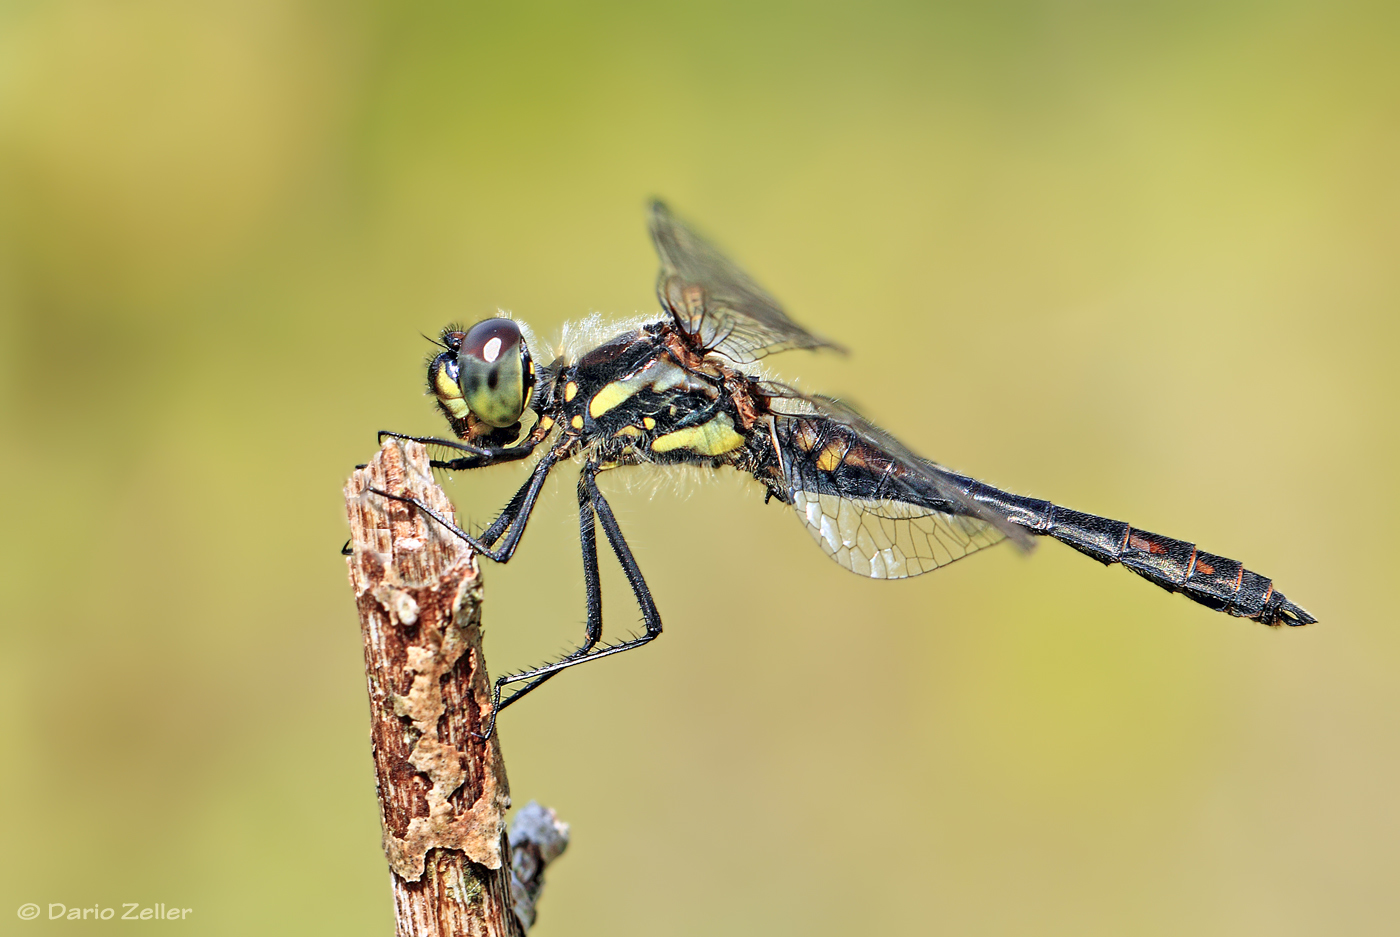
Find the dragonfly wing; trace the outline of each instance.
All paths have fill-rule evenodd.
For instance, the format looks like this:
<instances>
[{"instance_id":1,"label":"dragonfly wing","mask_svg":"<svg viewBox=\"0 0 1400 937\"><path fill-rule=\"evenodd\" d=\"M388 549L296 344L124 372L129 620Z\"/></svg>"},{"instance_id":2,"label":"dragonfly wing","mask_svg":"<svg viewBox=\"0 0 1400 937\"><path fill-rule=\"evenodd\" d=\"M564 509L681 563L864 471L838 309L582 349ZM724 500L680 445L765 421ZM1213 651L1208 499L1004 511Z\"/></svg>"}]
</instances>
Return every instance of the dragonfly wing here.
<instances>
[{"instance_id":1,"label":"dragonfly wing","mask_svg":"<svg viewBox=\"0 0 1400 937\"><path fill-rule=\"evenodd\" d=\"M873 500L801 488L793 490L794 506L813 537L827 554L850 571L875 579L898 579L919 575L941 567L1003 540L1005 535L985 521L892 500Z\"/></svg>"},{"instance_id":2,"label":"dragonfly wing","mask_svg":"<svg viewBox=\"0 0 1400 937\"><path fill-rule=\"evenodd\" d=\"M825 552L851 570L875 578L903 578L931 571L1008 538L1028 549L1032 535L1007 515L971 497L972 480L918 456L848 406L830 398L805 395L766 381L780 415L777 429L792 503Z\"/></svg>"},{"instance_id":3,"label":"dragonfly wing","mask_svg":"<svg viewBox=\"0 0 1400 937\"><path fill-rule=\"evenodd\" d=\"M675 216L664 203L655 200L651 207L650 231L662 265L657 288L659 299L672 315L679 330L692 337L702 350L719 352L737 363L747 363L772 353L789 349L826 347L841 350L837 345L814 335L790 320L776 300L722 253Z\"/></svg>"}]
</instances>

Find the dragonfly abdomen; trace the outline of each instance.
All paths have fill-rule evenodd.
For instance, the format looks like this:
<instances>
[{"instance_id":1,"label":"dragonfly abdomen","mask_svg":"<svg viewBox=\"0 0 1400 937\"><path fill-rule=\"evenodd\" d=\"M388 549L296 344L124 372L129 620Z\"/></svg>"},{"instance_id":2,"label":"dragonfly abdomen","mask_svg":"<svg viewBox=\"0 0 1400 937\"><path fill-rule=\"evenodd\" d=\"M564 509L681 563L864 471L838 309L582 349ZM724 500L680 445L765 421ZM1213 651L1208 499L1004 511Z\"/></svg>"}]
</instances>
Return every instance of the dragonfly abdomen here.
<instances>
[{"instance_id":1,"label":"dragonfly abdomen","mask_svg":"<svg viewBox=\"0 0 1400 937\"><path fill-rule=\"evenodd\" d=\"M1275 589L1270 579L1245 568L1240 561L1202 551L1196 545L1132 527L1126 522L1075 511L1050 502L1013 495L974 481L968 493L977 501L1004 513L1014 522L1035 534L1050 536L1107 565L1118 563L1170 592L1178 592L1210 608L1270 625L1301 625L1316 622L1315 618Z\"/></svg>"}]
</instances>

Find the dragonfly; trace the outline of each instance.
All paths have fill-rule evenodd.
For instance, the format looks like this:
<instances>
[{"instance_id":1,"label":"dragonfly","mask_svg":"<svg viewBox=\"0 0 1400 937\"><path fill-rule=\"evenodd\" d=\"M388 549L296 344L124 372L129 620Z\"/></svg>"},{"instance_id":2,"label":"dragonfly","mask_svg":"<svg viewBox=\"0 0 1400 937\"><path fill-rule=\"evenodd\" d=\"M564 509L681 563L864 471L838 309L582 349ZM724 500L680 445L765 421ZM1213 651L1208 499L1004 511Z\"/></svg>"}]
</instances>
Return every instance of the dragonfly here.
<instances>
[{"instance_id":1,"label":"dragonfly","mask_svg":"<svg viewBox=\"0 0 1400 937\"><path fill-rule=\"evenodd\" d=\"M926 460L837 398L809 393L767 377L761 359L791 349L844 349L796 324L768 292L659 200L650 205L650 233L662 265L656 289L663 313L624 327L594 346L563 351L548 365L535 361L528 327L506 316L485 319L468 329L447 327L427 368L429 391L451 428L453 439L381 431L380 436L414 440L436 448L432 466L454 472L539 457L522 485L491 524L473 535L418 500L372 488L376 494L410 504L496 563L512 560L549 473L566 460L581 462L577 490L586 604L585 634L578 648L543 665L497 678L488 737L500 712L566 669L645 646L663 633L659 609L597 478L618 467L686 465L746 472L765 488L764 500L789 505L824 552L844 568L871 579L901 579L931 572L1005 540L1027 549L1036 537L1051 537L1104 564L1119 564L1157 585L1215 610L1272 626L1311 624L1316 619L1239 561L1115 520L1010 493ZM598 527L624 573L640 610L644 631L604 643L597 537Z\"/></svg>"}]
</instances>

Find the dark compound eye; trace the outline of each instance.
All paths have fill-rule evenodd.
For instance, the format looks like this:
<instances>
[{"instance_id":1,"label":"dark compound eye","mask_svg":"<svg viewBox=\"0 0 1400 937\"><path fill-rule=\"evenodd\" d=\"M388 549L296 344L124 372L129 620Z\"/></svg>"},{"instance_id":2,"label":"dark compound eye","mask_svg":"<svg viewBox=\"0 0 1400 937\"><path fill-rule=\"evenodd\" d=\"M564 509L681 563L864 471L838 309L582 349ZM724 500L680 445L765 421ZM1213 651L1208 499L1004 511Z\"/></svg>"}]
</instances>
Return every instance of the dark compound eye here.
<instances>
[{"instance_id":1,"label":"dark compound eye","mask_svg":"<svg viewBox=\"0 0 1400 937\"><path fill-rule=\"evenodd\" d=\"M523 337L519 327L513 320L502 318L492 318L476 324L462 338L460 350L463 355L472 355L488 365L497 363L505 353L519 344Z\"/></svg>"},{"instance_id":2,"label":"dark compound eye","mask_svg":"<svg viewBox=\"0 0 1400 937\"><path fill-rule=\"evenodd\" d=\"M458 360L460 389L467 406L482 421L494 427L509 427L518 421L528 402L533 383L533 371L530 365L529 352L519 326L510 319L492 318L475 325L461 337Z\"/></svg>"}]
</instances>

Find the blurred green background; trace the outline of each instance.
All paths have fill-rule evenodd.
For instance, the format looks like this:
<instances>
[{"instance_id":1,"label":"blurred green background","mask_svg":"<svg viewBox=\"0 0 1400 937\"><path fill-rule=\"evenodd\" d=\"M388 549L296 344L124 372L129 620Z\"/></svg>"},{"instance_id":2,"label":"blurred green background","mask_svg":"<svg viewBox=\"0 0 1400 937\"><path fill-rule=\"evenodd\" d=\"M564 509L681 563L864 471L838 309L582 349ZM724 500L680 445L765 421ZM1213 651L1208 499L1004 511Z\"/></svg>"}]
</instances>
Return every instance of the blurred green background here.
<instances>
[{"instance_id":1,"label":"blurred green background","mask_svg":"<svg viewBox=\"0 0 1400 937\"><path fill-rule=\"evenodd\" d=\"M1215 614L1050 542L1028 559L1005 547L912 582L863 581L828 562L793 517L732 476L678 490L606 479L668 626L651 648L565 676L502 719L515 802L539 798L573 824L574 844L550 874L536 934L1382 934L1400 917L1400 626L1394 610L1400 248L1400 9L1392 3L1287 2L587 5L583 3L9 2L0 7L0 423L3 427L0 917L15 934L73 925L12 919L21 902L194 907L181 932L389 934L393 916L377 824L357 623L339 548L346 530L339 486L381 429L444 431L423 389L424 333L510 309L547 338L570 318L656 310L643 202L657 193L711 234L812 329L850 346L851 357L788 354L772 363L805 387L849 395L918 451L991 482L1191 540L1269 575L1323 623L1284 634ZM497 672L530 664L577 639L583 614L572 477L558 472L513 565L486 567L488 658ZM466 518L487 521L521 477L513 466L456 478L448 487ZM607 621L619 632L637 620L621 577L605 560Z\"/></svg>"}]
</instances>

